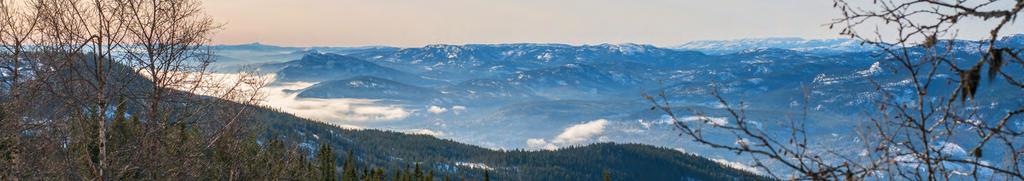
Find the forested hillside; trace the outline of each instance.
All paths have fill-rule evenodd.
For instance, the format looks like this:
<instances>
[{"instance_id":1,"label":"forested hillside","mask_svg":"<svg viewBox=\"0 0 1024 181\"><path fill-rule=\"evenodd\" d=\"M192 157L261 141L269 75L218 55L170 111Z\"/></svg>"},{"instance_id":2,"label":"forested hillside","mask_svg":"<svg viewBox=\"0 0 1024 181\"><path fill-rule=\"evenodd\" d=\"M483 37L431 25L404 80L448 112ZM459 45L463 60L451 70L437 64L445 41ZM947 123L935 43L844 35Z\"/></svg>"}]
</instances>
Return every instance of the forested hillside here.
<instances>
[{"instance_id":1,"label":"forested hillside","mask_svg":"<svg viewBox=\"0 0 1024 181\"><path fill-rule=\"evenodd\" d=\"M390 131L372 130L350 130L300 118L268 109L263 109L257 112L258 123L268 130L264 132L264 138L282 138L298 144L300 148L312 153L317 145L326 143L332 146L340 163L348 159L345 155L345 151L352 151L358 167L380 168L393 172L418 164L423 168L424 172L431 171L438 180L442 176L465 177L473 180L482 179L486 169L492 179L505 180L597 180L602 179L605 172L616 180L676 180L685 179L708 180L769 180L755 174L728 167L703 157L683 153L675 150L644 145L605 143L583 146L570 147L553 151L492 150L424 135L412 135Z\"/></svg>"}]
</instances>

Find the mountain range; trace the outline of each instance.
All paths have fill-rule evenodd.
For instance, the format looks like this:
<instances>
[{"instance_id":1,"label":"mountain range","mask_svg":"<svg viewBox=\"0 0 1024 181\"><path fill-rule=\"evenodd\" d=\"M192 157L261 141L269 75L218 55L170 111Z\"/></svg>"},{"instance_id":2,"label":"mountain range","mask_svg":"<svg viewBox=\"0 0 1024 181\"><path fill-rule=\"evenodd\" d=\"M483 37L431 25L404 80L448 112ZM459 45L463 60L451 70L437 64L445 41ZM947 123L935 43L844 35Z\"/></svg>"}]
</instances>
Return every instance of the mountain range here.
<instances>
[{"instance_id":1,"label":"mountain range","mask_svg":"<svg viewBox=\"0 0 1024 181\"><path fill-rule=\"evenodd\" d=\"M873 48L848 39L808 40L793 38L768 38L725 41L698 41L668 48L636 44L567 45L563 44L497 44L433 45L411 48L380 47L340 48L319 47L293 48L255 44L217 47L218 52L225 56L250 52L265 52L260 57L291 57L276 59L233 57L229 64L257 67L259 71L276 75L276 84L312 82L311 86L290 90L297 100L318 99L324 100L357 99L376 100L373 106L348 105L340 107L317 107L326 112L346 112L334 119L317 121L334 124L411 133L424 133L441 138L496 149L548 150L602 142L639 143L684 150L707 157L750 164L750 160L697 145L677 136L663 113L650 109L642 94L658 95L662 90L683 119L704 111L728 124L729 120L710 92L713 88L730 101L742 102L748 116L775 134L784 134L784 129L776 129L781 118L800 114L808 108L807 119L817 123L810 133L816 140L825 142L852 138L850 124L854 124L871 109L880 89L890 92L897 98L911 96L904 72L895 71L896 66ZM991 80L978 96L998 100L996 104L979 108L979 115L995 115L1011 106L1024 103L1023 94L1002 92L1008 85ZM397 119L363 120L357 121L344 118L353 114L380 113L382 108L401 113ZM963 55L965 60L980 56L976 48L981 42L962 40L953 50ZM945 82L933 87L937 92L952 90L957 74L943 69L936 75ZM1024 47L1024 35L1011 35L996 43L1012 47ZM724 136L716 139L730 139L726 133L707 133ZM1013 73L1024 72L1013 68Z\"/></svg>"}]
</instances>

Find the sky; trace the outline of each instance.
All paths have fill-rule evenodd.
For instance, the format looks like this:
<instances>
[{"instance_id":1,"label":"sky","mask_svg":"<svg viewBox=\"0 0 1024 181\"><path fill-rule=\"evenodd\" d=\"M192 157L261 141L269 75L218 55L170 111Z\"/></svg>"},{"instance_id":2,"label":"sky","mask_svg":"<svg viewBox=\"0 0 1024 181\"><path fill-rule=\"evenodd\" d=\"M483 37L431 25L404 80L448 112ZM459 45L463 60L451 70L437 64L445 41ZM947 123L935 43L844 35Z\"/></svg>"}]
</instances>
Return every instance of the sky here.
<instances>
[{"instance_id":1,"label":"sky","mask_svg":"<svg viewBox=\"0 0 1024 181\"><path fill-rule=\"evenodd\" d=\"M259 43L292 46L355 46L378 45L416 47L431 44L510 43L561 43L572 44L637 43L670 46L696 40L713 40L774 37L837 38L837 30L830 30L824 25L839 16L838 10L832 9L832 1L826 0L286 0L203 0L207 13L225 26L213 38L215 44Z\"/></svg>"}]
</instances>

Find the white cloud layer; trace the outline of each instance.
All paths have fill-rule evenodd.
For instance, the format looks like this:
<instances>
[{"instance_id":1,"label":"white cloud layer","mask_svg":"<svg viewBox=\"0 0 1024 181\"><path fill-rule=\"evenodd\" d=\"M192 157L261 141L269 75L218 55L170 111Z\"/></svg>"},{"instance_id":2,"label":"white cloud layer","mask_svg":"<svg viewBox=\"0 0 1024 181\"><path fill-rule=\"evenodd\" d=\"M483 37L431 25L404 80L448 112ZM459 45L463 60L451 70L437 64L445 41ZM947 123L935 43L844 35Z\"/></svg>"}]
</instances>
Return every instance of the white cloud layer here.
<instances>
[{"instance_id":1,"label":"white cloud layer","mask_svg":"<svg viewBox=\"0 0 1024 181\"><path fill-rule=\"evenodd\" d=\"M260 103L298 116L324 122L336 126L349 129L360 129L363 128L351 124L369 121L384 121L401 119L408 117L411 113L399 105L388 105L380 104L377 100L367 99L350 99L346 98L336 99L297 98L298 90L314 85L316 83L304 82L283 83L255 89L266 82L273 82L275 74L261 75L238 73L192 73L174 72L183 76L189 76L188 80L197 81L199 77L203 77L199 85L176 85L171 87L180 90L188 90L195 94L213 96L241 102L249 100L252 93L257 93L265 98ZM448 111L442 107L442 111Z\"/></svg>"},{"instance_id":2,"label":"white cloud layer","mask_svg":"<svg viewBox=\"0 0 1024 181\"><path fill-rule=\"evenodd\" d=\"M558 135L549 142L545 139L539 138L527 139L527 146L532 149L540 149L553 150L563 146L583 144L602 134L609 123L609 121L604 119L599 119L588 122L571 126L563 130L563 132ZM607 141L609 139L605 138L601 140Z\"/></svg>"},{"instance_id":3,"label":"white cloud layer","mask_svg":"<svg viewBox=\"0 0 1024 181\"><path fill-rule=\"evenodd\" d=\"M679 121L688 122L695 121L699 121L704 122L710 125L717 126L723 126L728 124L728 119L724 117L718 117L698 116L690 116L688 117L683 118Z\"/></svg>"},{"instance_id":4,"label":"white cloud layer","mask_svg":"<svg viewBox=\"0 0 1024 181\"><path fill-rule=\"evenodd\" d=\"M467 112L467 107L458 105L454 105L456 106L452 106L451 110L456 114L461 114L459 113Z\"/></svg>"},{"instance_id":5,"label":"white cloud layer","mask_svg":"<svg viewBox=\"0 0 1024 181\"><path fill-rule=\"evenodd\" d=\"M530 139L527 139L527 145L529 148L536 149L541 149L552 150L557 149L557 146L548 143L545 139L539 138L534 138Z\"/></svg>"},{"instance_id":6,"label":"white cloud layer","mask_svg":"<svg viewBox=\"0 0 1024 181\"><path fill-rule=\"evenodd\" d=\"M445 135L445 133L444 132L427 129L411 129L407 130L401 131L408 134L421 135L427 135L436 137L440 137Z\"/></svg>"},{"instance_id":7,"label":"white cloud layer","mask_svg":"<svg viewBox=\"0 0 1024 181\"><path fill-rule=\"evenodd\" d=\"M447 108L431 105L427 110L428 112L436 114L441 114L447 112L448 110Z\"/></svg>"},{"instance_id":8,"label":"white cloud layer","mask_svg":"<svg viewBox=\"0 0 1024 181\"><path fill-rule=\"evenodd\" d=\"M739 162L735 162L724 159L718 158L713 158L710 160L712 160L718 163L732 168L758 174L762 174L758 168L745 164Z\"/></svg>"},{"instance_id":9,"label":"white cloud layer","mask_svg":"<svg viewBox=\"0 0 1024 181\"><path fill-rule=\"evenodd\" d=\"M609 122L604 119L600 119L581 124L578 124L565 129L562 133L555 137L552 143L561 144L578 144L588 140L595 136L600 134L604 132L604 129Z\"/></svg>"},{"instance_id":10,"label":"white cloud layer","mask_svg":"<svg viewBox=\"0 0 1024 181\"><path fill-rule=\"evenodd\" d=\"M394 105L378 105L376 100L366 99L351 99L347 98L335 99L301 98L296 97L298 93L290 90L298 90L313 85L313 83L289 83L277 86L267 87L265 104L299 116L320 121L329 122L354 122L377 121L403 119L411 114L400 106Z\"/></svg>"}]
</instances>

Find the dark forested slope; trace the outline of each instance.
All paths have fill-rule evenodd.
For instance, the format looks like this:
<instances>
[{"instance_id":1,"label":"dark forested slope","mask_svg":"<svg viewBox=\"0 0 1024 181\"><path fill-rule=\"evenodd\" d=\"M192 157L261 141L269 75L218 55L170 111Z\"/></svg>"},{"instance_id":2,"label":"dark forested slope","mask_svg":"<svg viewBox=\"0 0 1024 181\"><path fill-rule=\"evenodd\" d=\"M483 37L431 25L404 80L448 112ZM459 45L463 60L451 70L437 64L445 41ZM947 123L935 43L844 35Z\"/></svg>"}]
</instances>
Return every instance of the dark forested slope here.
<instances>
[{"instance_id":1,"label":"dark forested slope","mask_svg":"<svg viewBox=\"0 0 1024 181\"><path fill-rule=\"evenodd\" d=\"M328 143L334 147L340 163L345 159L345 151L351 150L360 167L384 168L388 170L400 170L417 163L426 170L431 170L437 178L446 175L458 177L464 176L472 180L481 179L486 168L491 178L499 180L600 180L604 172L608 172L612 177L630 180L763 180L768 179L750 173L725 166L705 158L665 148L635 144L603 143L577 147L571 147L550 151L525 151L521 150L501 151L488 149L423 135L412 135L390 131L372 130L356 130L344 129L264 108L257 110L257 118L266 130L265 135L292 141L313 153L320 143Z\"/></svg>"}]
</instances>

